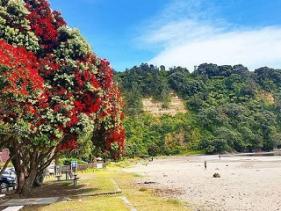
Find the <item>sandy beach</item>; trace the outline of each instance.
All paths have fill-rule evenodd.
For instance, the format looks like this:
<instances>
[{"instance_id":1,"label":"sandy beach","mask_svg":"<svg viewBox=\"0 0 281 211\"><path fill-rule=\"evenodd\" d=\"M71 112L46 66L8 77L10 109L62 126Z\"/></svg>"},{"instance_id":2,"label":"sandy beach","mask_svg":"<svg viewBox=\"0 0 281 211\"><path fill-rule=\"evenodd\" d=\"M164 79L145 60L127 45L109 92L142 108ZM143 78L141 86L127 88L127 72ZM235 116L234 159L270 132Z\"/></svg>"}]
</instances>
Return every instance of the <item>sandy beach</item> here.
<instances>
[{"instance_id":1,"label":"sandy beach","mask_svg":"<svg viewBox=\"0 0 281 211\"><path fill-rule=\"evenodd\" d=\"M125 171L137 173L146 176L139 179L139 183L155 183L146 185L161 190L171 196L188 202L193 210L210 210L243 211L248 210L261 211L259 210L268 211L281 210L281 156L258 156L254 157L238 156L223 156L220 158L217 156L199 156L175 157L160 159L156 159L152 162L139 164ZM221 177L217 178L212 177L214 173L219 173ZM207 161L207 169L204 168L204 161Z\"/></svg>"}]
</instances>

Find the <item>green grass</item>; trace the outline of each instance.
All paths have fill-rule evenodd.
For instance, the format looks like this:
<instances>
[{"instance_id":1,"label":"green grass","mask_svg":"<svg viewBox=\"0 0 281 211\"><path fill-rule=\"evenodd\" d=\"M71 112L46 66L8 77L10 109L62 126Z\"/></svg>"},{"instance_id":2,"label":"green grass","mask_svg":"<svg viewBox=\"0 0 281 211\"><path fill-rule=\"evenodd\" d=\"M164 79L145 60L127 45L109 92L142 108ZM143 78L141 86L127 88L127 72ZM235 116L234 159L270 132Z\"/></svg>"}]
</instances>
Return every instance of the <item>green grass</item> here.
<instances>
[{"instance_id":1,"label":"green grass","mask_svg":"<svg viewBox=\"0 0 281 211\"><path fill-rule=\"evenodd\" d=\"M53 204L48 206L40 207L31 207L23 209L23 211L128 211L128 209L120 198L111 196L100 196L98 197L89 197L71 200L72 201L64 201Z\"/></svg>"},{"instance_id":2,"label":"green grass","mask_svg":"<svg viewBox=\"0 0 281 211\"><path fill-rule=\"evenodd\" d=\"M63 174L61 178L62 181L56 181L56 177L47 177L42 187L34 189L34 190L30 195L30 197L70 197L79 195L80 196L94 196L98 194L109 193L114 193L117 189L115 184L110 176L111 175L106 174L106 170L97 170L89 169L89 170L78 173L79 180L78 182L78 186L74 187L72 180L64 181L65 177Z\"/></svg>"},{"instance_id":3,"label":"green grass","mask_svg":"<svg viewBox=\"0 0 281 211\"><path fill-rule=\"evenodd\" d=\"M133 206L139 211L180 211L189 210L185 204L178 200L160 197L154 190L137 184L137 181L140 175L125 173L120 166L126 166L135 162L134 160L126 161L122 161L121 164L115 163L111 164L106 169L100 170L95 170L91 169L79 173L79 187L75 189L70 182L54 182L55 178L49 178L45 185L34 192L34 197L48 197L57 195L69 198L71 200L58 202L48 206L34 207L36 206L25 207L24 211L89 211L87 210L96 211L118 211L129 210L119 196L126 196ZM122 194L90 196L88 195L115 191L118 185L122 190ZM79 193L80 196L73 197L72 195L78 195Z\"/></svg>"},{"instance_id":4,"label":"green grass","mask_svg":"<svg viewBox=\"0 0 281 211\"><path fill-rule=\"evenodd\" d=\"M130 167L138 163L139 162L140 162L144 159L138 158L124 158L123 160L116 162L112 162L108 164L108 167L113 168L123 168Z\"/></svg>"},{"instance_id":5,"label":"green grass","mask_svg":"<svg viewBox=\"0 0 281 211\"><path fill-rule=\"evenodd\" d=\"M180 152L182 153L178 154L181 156L182 155L188 156L186 155L199 155L206 154L206 151L204 150L184 150Z\"/></svg>"}]
</instances>

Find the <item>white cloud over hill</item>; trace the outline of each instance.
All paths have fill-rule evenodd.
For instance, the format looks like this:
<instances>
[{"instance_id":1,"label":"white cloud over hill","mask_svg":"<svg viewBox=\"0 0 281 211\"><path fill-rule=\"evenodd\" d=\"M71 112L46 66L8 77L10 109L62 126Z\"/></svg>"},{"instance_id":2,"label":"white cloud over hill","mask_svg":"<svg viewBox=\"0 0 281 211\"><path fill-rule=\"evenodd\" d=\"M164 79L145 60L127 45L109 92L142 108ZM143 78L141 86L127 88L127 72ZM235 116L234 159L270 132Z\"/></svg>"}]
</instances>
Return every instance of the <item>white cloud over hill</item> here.
<instances>
[{"instance_id":1,"label":"white cloud over hill","mask_svg":"<svg viewBox=\"0 0 281 211\"><path fill-rule=\"evenodd\" d=\"M161 51L153 58L147 62L158 65L164 65L169 67L174 66L184 66L193 71L194 66L205 62L212 63L216 63L220 65L227 64L242 64L252 69L263 66L268 66L277 68L281 68L281 26L271 26L246 28L234 26L221 20L216 19L212 16L209 16L206 11L203 14L200 9L202 5L205 1L184 1L178 0L171 3L163 12L163 13L150 22L150 25L146 28L145 32L140 38L143 44L149 47L160 47ZM212 9L210 6L208 13L212 14Z\"/></svg>"}]
</instances>

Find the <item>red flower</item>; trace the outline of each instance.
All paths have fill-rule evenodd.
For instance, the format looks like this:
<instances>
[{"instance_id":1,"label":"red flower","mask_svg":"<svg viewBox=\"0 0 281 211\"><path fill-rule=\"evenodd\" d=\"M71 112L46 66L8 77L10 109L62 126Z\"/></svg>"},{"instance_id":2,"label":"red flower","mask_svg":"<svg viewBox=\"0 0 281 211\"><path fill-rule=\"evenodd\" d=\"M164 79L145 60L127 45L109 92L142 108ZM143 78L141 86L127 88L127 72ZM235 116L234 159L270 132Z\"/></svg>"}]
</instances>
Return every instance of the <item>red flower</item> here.
<instances>
[{"instance_id":1,"label":"red flower","mask_svg":"<svg viewBox=\"0 0 281 211\"><path fill-rule=\"evenodd\" d=\"M9 84L4 88L3 93L11 93L15 95L22 95L26 96L36 91L42 90L44 83L41 77L38 72L38 63L36 57L32 53L28 52L23 48L19 47L15 47L7 43L3 40L0 40L0 66L3 66L7 68L7 71L2 72L2 77L6 78Z\"/></svg>"},{"instance_id":2,"label":"red flower","mask_svg":"<svg viewBox=\"0 0 281 211\"><path fill-rule=\"evenodd\" d=\"M60 145L58 148L58 151L71 151L77 148L78 146L77 140L76 138L72 138L70 139L65 141L61 144Z\"/></svg>"},{"instance_id":3,"label":"red flower","mask_svg":"<svg viewBox=\"0 0 281 211\"><path fill-rule=\"evenodd\" d=\"M26 0L26 6L30 13L28 16L28 18L31 24L31 29L35 32L36 36L40 38L40 42L41 46L44 50L48 50L51 49L59 43L57 43L58 35L58 28L66 24L65 22L58 12L54 11L51 10L47 1L46 0L28 1Z\"/></svg>"},{"instance_id":4,"label":"red flower","mask_svg":"<svg viewBox=\"0 0 281 211\"><path fill-rule=\"evenodd\" d=\"M81 102L77 100L77 101L74 102L74 104L75 108L79 111L83 111L84 107L84 106Z\"/></svg>"}]
</instances>

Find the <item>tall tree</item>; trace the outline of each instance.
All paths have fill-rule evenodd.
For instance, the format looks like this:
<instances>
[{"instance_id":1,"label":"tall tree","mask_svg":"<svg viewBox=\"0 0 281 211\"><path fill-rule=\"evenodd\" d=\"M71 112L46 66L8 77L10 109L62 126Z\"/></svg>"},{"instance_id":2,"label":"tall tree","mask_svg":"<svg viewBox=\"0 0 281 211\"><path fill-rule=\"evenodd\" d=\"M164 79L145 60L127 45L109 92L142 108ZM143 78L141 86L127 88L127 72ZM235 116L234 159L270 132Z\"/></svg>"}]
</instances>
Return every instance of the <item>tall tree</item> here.
<instances>
[{"instance_id":1,"label":"tall tree","mask_svg":"<svg viewBox=\"0 0 281 211\"><path fill-rule=\"evenodd\" d=\"M120 94L113 81L113 73L108 61L100 59L92 52L90 47L77 30L68 27L58 12L51 10L46 0L6 0L0 2L1 11L0 18L0 43L1 47L0 54L0 109L1 131L3 137L1 145L7 147L13 155L12 162L16 171L18 183L17 193L29 193L36 177L41 174L56 156L65 151L73 150L80 144L84 134L94 134L101 125L105 125L104 140L101 150L110 152L114 150L114 157L119 157L123 150L125 137L122 122L122 102Z\"/></svg>"}]
</instances>

